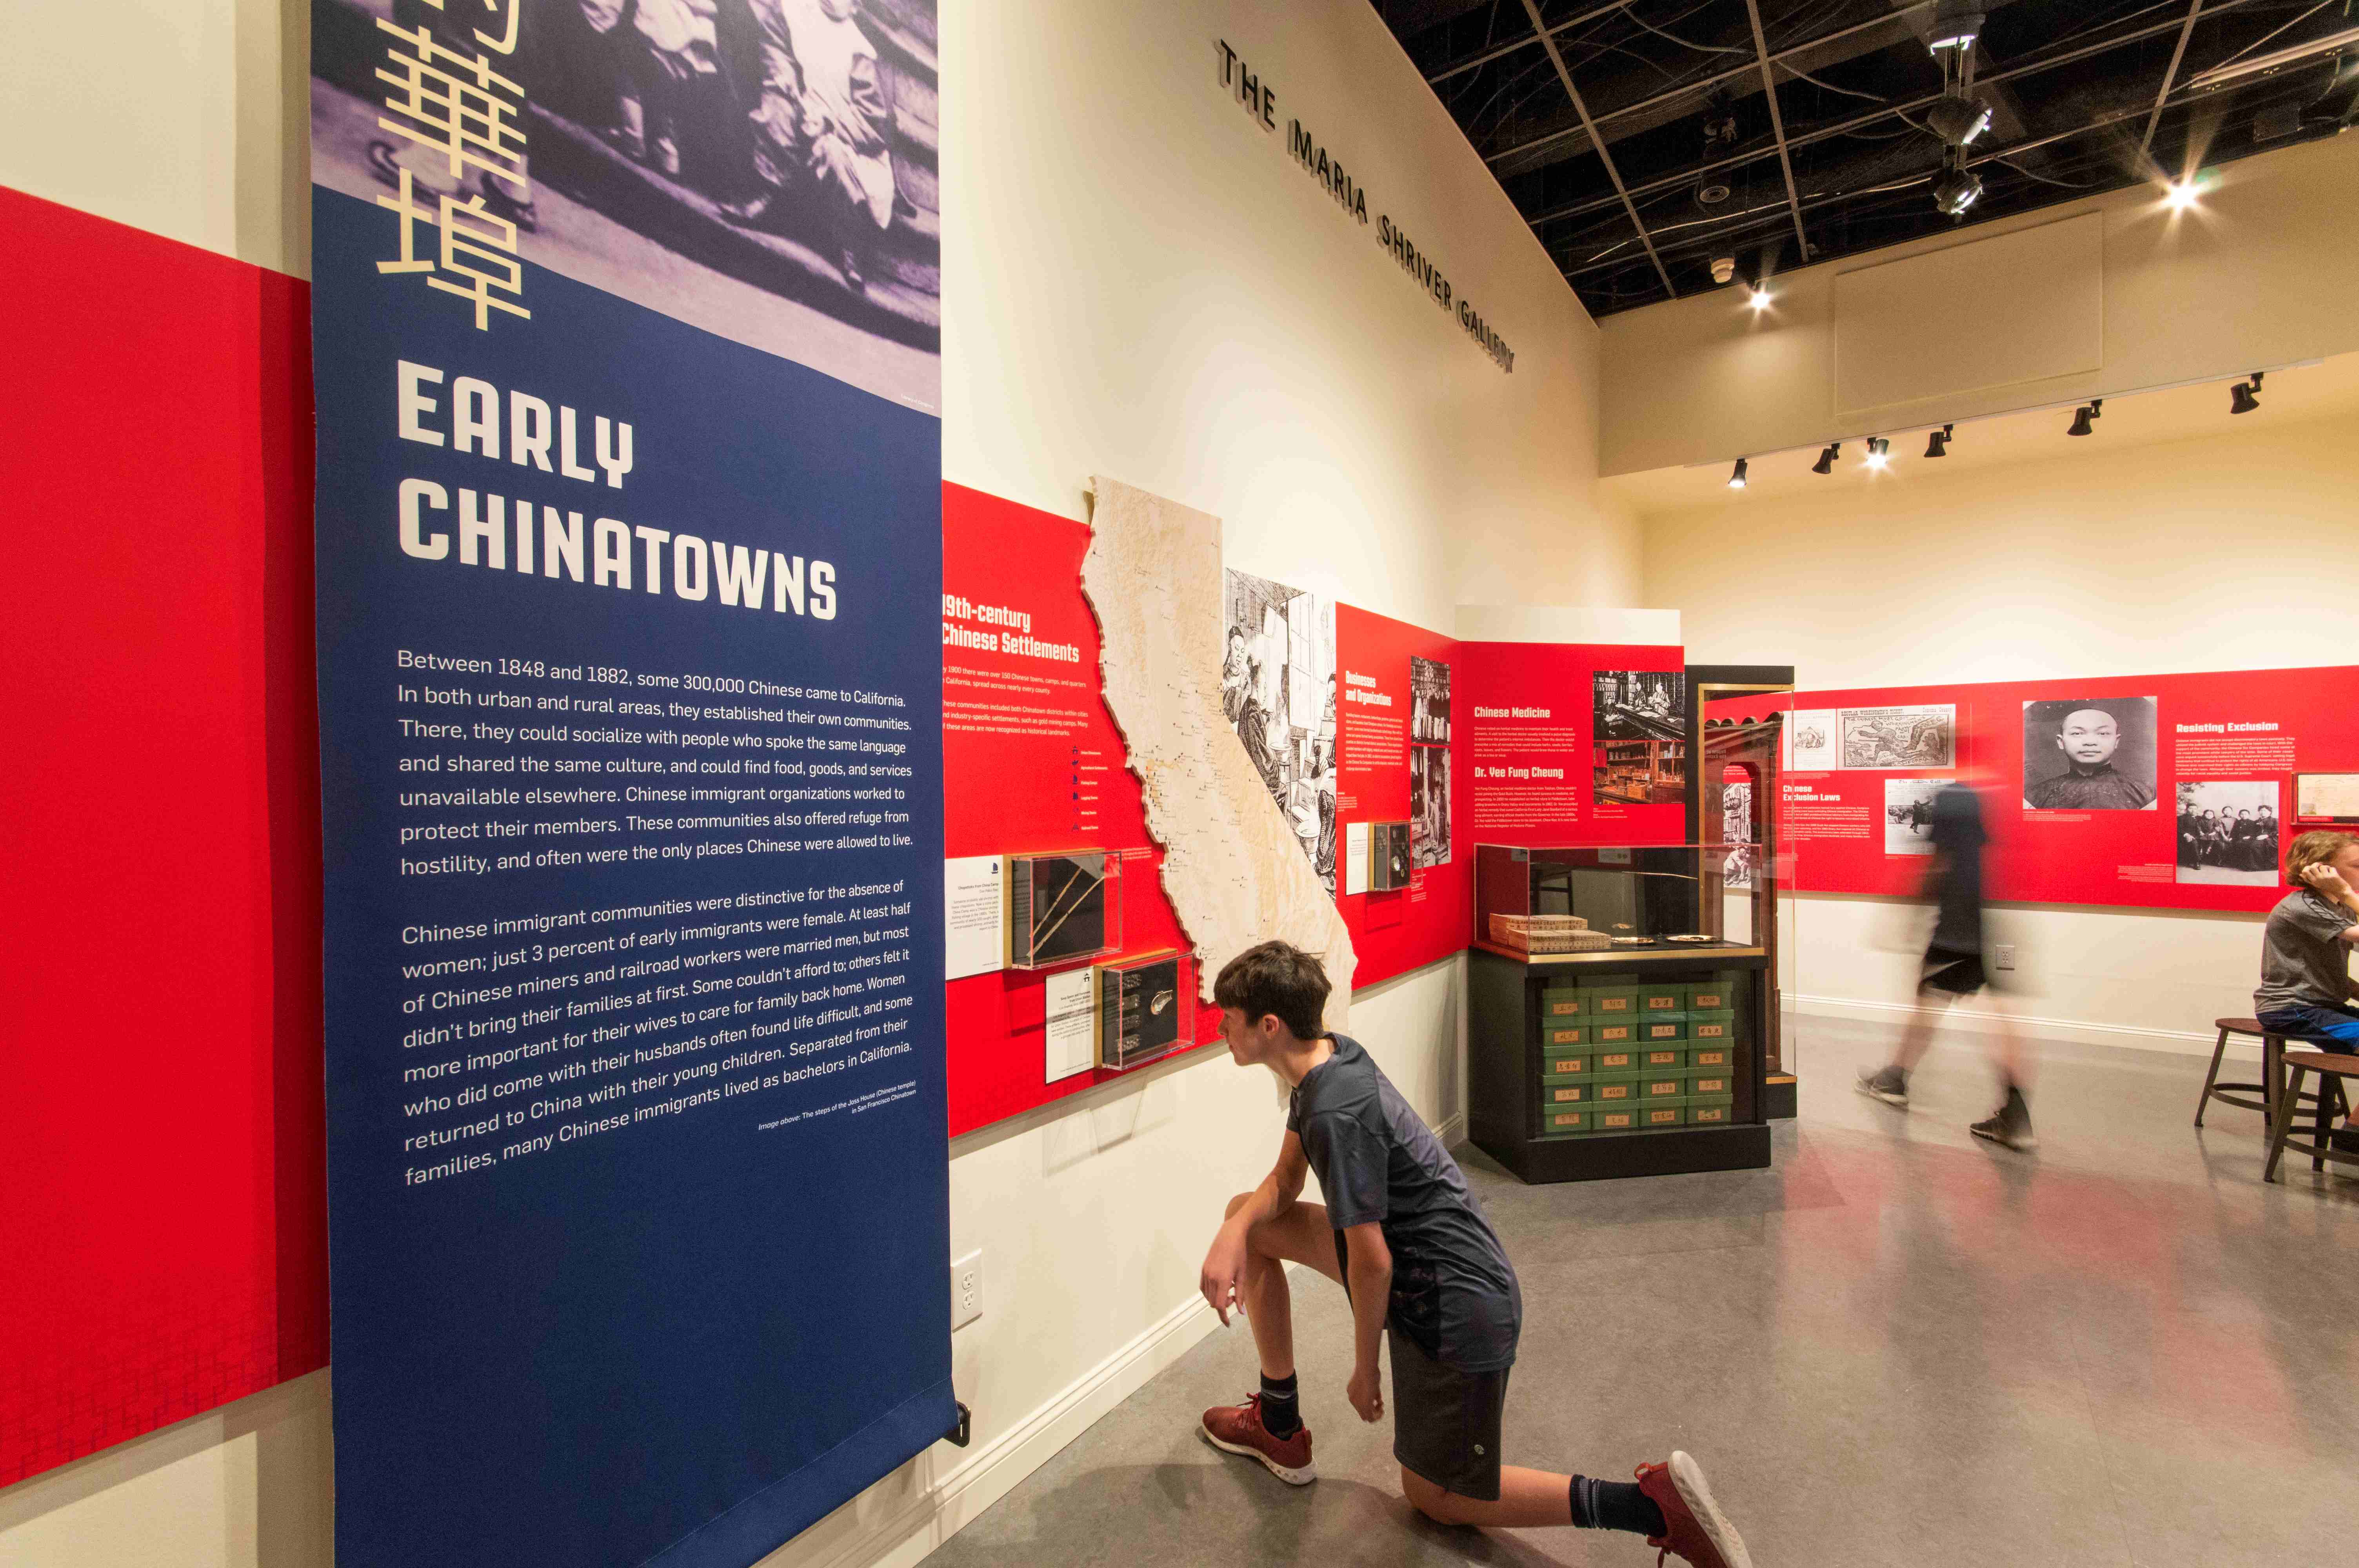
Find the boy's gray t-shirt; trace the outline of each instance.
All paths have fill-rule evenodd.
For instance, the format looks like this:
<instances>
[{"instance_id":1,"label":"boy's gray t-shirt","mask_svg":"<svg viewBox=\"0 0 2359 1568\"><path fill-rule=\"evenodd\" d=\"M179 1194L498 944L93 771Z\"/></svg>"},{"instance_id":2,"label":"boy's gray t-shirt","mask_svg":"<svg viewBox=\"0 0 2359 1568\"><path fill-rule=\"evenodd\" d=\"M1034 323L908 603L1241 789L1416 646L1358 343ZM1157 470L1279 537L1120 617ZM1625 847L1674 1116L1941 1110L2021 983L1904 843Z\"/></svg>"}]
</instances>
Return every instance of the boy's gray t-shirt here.
<instances>
[{"instance_id":1,"label":"boy's gray t-shirt","mask_svg":"<svg viewBox=\"0 0 2359 1568\"><path fill-rule=\"evenodd\" d=\"M1379 1223L1394 1262L1388 1324L1443 1365L1469 1372L1505 1369L1514 1361L1520 1325L1520 1287L1497 1237L1473 1199L1459 1165L1355 1041L1337 1034L1331 1057L1315 1068L1291 1092L1287 1127L1300 1137L1309 1162L1319 1177L1342 1257L1342 1231L1362 1223Z\"/></svg>"},{"instance_id":2,"label":"boy's gray t-shirt","mask_svg":"<svg viewBox=\"0 0 2359 1568\"><path fill-rule=\"evenodd\" d=\"M2288 893L2272 911L2265 926L2261 985L2255 994L2256 1013L2303 1006L2342 1007L2351 993L2346 949L2338 937L2355 919L2347 909L2305 888Z\"/></svg>"}]
</instances>

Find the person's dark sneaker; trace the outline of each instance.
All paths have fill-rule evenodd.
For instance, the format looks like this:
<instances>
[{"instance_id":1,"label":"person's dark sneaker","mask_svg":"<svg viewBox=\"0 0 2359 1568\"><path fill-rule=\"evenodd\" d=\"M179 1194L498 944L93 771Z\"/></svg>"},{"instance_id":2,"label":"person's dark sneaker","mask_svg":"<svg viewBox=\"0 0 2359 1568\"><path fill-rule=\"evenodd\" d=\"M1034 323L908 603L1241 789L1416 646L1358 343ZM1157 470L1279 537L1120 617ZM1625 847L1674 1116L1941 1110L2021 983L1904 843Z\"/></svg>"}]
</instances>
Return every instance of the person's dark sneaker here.
<instances>
[{"instance_id":1,"label":"person's dark sneaker","mask_svg":"<svg viewBox=\"0 0 2359 1568\"><path fill-rule=\"evenodd\" d=\"M1908 1102L1906 1073L1895 1065L1889 1065L1872 1073L1864 1072L1858 1075L1854 1087L1862 1093L1893 1106L1907 1108Z\"/></svg>"},{"instance_id":2,"label":"person's dark sneaker","mask_svg":"<svg viewBox=\"0 0 2359 1568\"><path fill-rule=\"evenodd\" d=\"M2032 1129L2027 1104L2019 1089L2011 1087L2002 1106L1989 1118L1971 1125L1970 1130L1973 1135L2019 1152L2027 1152L2037 1149L2038 1141Z\"/></svg>"},{"instance_id":3,"label":"person's dark sneaker","mask_svg":"<svg viewBox=\"0 0 2359 1568\"><path fill-rule=\"evenodd\" d=\"M1666 1464L1638 1465L1636 1478L1641 1491L1661 1509L1667 1524L1663 1536L1648 1538L1648 1544L1658 1547L1658 1568L1666 1555L1676 1554L1695 1568L1752 1568L1752 1562L1740 1535L1713 1500L1699 1464L1684 1452L1673 1452Z\"/></svg>"},{"instance_id":4,"label":"person's dark sneaker","mask_svg":"<svg viewBox=\"0 0 2359 1568\"><path fill-rule=\"evenodd\" d=\"M1260 1417L1260 1396L1256 1392L1239 1406L1212 1408L1203 1413L1201 1431L1206 1441L1221 1450L1256 1459L1283 1481L1299 1487L1318 1478L1311 1453L1311 1436L1306 1424L1283 1442L1270 1435Z\"/></svg>"}]
</instances>

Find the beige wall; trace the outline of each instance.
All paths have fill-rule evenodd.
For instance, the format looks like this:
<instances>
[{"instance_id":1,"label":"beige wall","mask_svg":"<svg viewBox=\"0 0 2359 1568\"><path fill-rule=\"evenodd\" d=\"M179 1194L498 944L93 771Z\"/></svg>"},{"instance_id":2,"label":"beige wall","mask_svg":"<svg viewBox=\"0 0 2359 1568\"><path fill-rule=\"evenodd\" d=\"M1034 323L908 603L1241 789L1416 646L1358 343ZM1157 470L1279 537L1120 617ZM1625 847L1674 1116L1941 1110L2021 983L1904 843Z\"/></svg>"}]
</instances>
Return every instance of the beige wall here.
<instances>
[{"instance_id":1,"label":"beige wall","mask_svg":"<svg viewBox=\"0 0 2359 1568\"><path fill-rule=\"evenodd\" d=\"M1611 316L1602 325L1607 398L1601 414L1601 471L1613 475L1720 460L2185 381L2221 378L2359 348L2359 135L2268 152L2220 168L2195 212L2171 214L2147 187L2118 192L1779 276L1771 282L1775 304L1756 315L1735 287ZM1995 384L1921 398L1896 391L1876 409L1842 409L1837 394L1838 278L1901 259L1994 240L2091 211L2103 216L2102 273L2093 280L2103 367L2090 373ZM1994 269L1972 314L1997 336L2021 330L2009 296L2036 306L2057 281L2035 272ZM1889 303L1902 321L1861 321L1862 328L1904 329L1944 318L1944 300L1927 297ZM1947 382L1948 361L1930 355L1917 368L1927 392Z\"/></svg>"},{"instance_id":2,"label":"beige wall","mask_svg":"<svg viewBox=\"0 0 2359 1568\"><path fill-rule=\"evenodd\" d=\"M2332 665L2359 662L2359 598L2319 574L2359 545L2359 416L2348 410L2289 424L2255 414L2230 425L2223 396L2210 396L2219 435L2136 447L2050 439L2046 459L1951 473L1922 460L1899 462L1883 482L1837 477L1647 518L1647 600L1680 607L1693 662L1793 663L1803 689ZM2211 1018L2247 1012L2257 968L2257 917L2039 907L2006 914L2025 965L2017 1004L2048 1034L2106 1043L2209 1049ZM1915 975L1892 904L1815 897L1796 903L1788 993L1808 1011L1897 1020L1910 1002Z\"/></svg>"},{"instance_id":3,"label":"beige wall","mask_svg":"<svg viewBox=\"0 0 2359 1568\"><path fill-rule=\"evenodd\" d=\"M1457 604L1632 604L1639 580L1639 531L1626 504L1593 495L1597 332L1370 8L1359 0L1300 0L1282 10L1236 0L1110 6L1096 0L943 0L945 470L949 479L1075 517L1088 475L1111 474L1223 516L1232 563L1448 633ZM985 1250L986 1314L953 1339L957 1389L977 1411L973 1449L936 1448L785 1549L779 1563L912 1562L1214 1325L1194 1296L1196 1268L1224 1199L1267 1170L1282 1119L1272 1080L1212 1059L1166 1067L960 1141L951 1166L953 1248ZM303 273L303 0L186 0L175 5L80 6L4 0L12 48L0 74L0 182L266 265ZM0 1493L0 1565L52 1568L145 1562L181 1568L309 1568L327 1563L327 1377L321 1375ZM1462 1111L1462 964L1451 960L1356 996L1353 1026L1415 1105L1445 1128ZM1399 220L1518 351L1504 374L1376 244L1377 213ZM1366 183L1371 223L1353 223L1286 155L1284 119L1297 114ZM1218 90L1216 41L1225 36L1280 92L1278 132L1261 132Z\"/></svg>"}]
</instances>

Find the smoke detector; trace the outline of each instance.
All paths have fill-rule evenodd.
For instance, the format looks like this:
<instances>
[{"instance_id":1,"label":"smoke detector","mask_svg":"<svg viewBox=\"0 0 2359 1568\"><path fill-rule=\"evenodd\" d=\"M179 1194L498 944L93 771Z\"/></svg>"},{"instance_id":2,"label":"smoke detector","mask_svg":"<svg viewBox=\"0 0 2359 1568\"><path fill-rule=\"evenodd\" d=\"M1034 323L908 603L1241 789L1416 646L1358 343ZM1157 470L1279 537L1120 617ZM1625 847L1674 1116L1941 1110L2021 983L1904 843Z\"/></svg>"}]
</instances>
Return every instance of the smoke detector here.
<instances>
[{"instance_id":1,"label":"smoke detector","mask_svg":"<svg viewBox=\"0 0 2359 1568\"><path fill-rule=\"evenodd\" d=\"M1723 254L1712 258L1710 265L1711 275L1715 284L1728 284L1734 276L1735 264L1734 256Z\"/></svg>"}]
</instances>

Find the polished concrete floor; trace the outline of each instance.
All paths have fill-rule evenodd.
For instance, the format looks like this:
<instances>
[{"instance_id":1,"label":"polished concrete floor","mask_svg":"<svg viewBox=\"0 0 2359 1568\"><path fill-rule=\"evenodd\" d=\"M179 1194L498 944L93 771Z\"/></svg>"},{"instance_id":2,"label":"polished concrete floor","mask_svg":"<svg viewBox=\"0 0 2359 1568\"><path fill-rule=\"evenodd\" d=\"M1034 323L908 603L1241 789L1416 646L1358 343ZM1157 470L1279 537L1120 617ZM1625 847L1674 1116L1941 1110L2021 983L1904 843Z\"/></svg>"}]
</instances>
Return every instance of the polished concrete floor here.
<instances>
[{"instance_id":1,"label":"polished concrete floor","mask_svg":"<svg viewBox=\"0 0 2359 1568\"><path fill-rule=\"evenodd\" d=\"M1508 1462L1617 1476L1676 1446L1698 1454L1763 1568L1969 1563L2212 1568L2348 1560L2359 1488L2359 1181L2295 1167L2264 1187L2259 1116L2215 1107L2202 1132L2190 1127L2202 1059L2061 1044L2044 1046L2033 1103L2042 1149L2026 1156L1978 1144L1964 1130L1994 1100L1989 1070L1974 1039L1946 1040L1924 1066L1905 1113L1852 1093L1853 1070L1889 1048L1886 1030L1801 1021L1802 1118L1779 1129L1774 1171L1527 1188L1469 1147L1459 1152L1522 1277L1527 1316L1506 1420ZM1386 1423L1364 1427L1343 1399L1350 1355L1344 1298L1322 1279L1297 1276L1299 1367L1322 1479L1298 1491L1197 1440L1197 1411L1250 1391L1256 1369L1245 1329L1216 1334L1082 1436L929 1560L939 1568L1291 1563L1642 1564L1655 1556L1635 1538L1560 1530L1488 1533L1431 1526L1400 1499Z\"/></svg>"}]
</instances>

